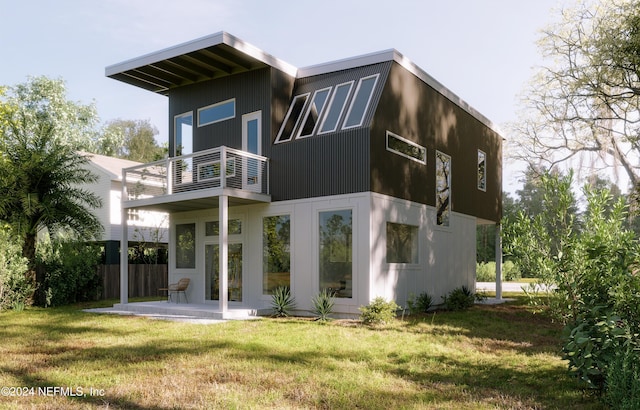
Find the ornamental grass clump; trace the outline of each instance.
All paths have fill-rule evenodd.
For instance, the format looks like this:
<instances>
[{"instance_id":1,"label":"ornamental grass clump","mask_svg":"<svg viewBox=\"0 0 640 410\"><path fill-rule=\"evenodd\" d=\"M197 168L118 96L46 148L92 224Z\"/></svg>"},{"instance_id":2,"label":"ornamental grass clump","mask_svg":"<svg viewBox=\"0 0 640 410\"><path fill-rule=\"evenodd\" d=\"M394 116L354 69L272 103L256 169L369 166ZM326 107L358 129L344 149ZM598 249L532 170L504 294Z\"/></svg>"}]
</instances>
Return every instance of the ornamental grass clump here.
<instances>
[{"instance_id":1,"label":"ornamental grass clump","mask_svg":"<svg viewBox=\"0 0 640 410\"><path fill-rule=\"evenodd\" d=\"M324 289L312 299L313 311L316 315L318 321L327 321L331 319L330 315L333 311L335 300L333 296L334 294L326 289Z\"/></svg>"},{"instance_id":2,"label":"ornamental grass clump","mask_svg":"<svg viewBox=\"0 0 640 410\"><path fill-rule=\"evenodd\" d=\"M291 315L291 311L295 309L296 305L295 298L291 294L290 288L287 286L280 286L275 289L272 298L271 306L273 311L273 317L287 317Z\"/></svg>"}]
</instances>

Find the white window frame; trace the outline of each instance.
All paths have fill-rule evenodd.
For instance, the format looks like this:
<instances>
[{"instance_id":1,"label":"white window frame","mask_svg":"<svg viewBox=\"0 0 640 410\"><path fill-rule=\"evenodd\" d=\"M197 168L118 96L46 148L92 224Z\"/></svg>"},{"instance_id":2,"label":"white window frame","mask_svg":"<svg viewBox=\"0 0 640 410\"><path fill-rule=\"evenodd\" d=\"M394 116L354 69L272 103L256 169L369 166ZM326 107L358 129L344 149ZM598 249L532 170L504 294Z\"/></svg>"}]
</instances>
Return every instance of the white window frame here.
<instances>
[{"instance_id":1,"label":"white window frame","mask_svg":"<svg viewBox=\"0 0 640 410\"><path fill-rule=\"evenodd\" d=\"M380 76L379 72L376 74L365 77L359 79L358 84L355 91L350 103L349 109L346 114L342 128L344 130L358 127L362 126L367 113ZM362 85L364 81L371 78L375 78L375 80L370 93L361 118L358 124L352 125L347 126L346 124L350 117L351 113L356 101Z\"/></svg>"},{"instance_id":2,"label":"white window frame","mask_svg":"<svg viewBox=\"0 0 640 410\"><path fill-rule=\"evenodd\" d=\"M178 126L178 119L186 117L191 116L192 120L192 124L191 125L192 129L191 136L191 152L185 154L181 150L180 156L189 154L193 153L193 141L194 137L193 128L194 124L193 123L193 111L189 111L174 116L174 131L173 140L174 144L173 151L173 157L178 156L178 146L177 141L178 129L177 124Z\"/></svg>"},{"instance_id":3,"label":"white window frame","mask_svg":"<svg viewBox=\"0 0 640 410\"><path fill-rule=\"evenodd\" d=\"M236 117L236 101L234 97L230 99L213 104L197 109L197 127L201 127L228 120ZM233 103L233 114L230 116L211 121L205 123L201 123L200 118L201 116L201 112L212 108L228 104Z\"/></svg>"},{"instance_id":4,"label":"white window frame","mask_svg":"<svg viewBox=\"0 0 640 410\"><path fill-rule=\"evenodd\" d=\"M358 232L357 219L357 209L353 206L349 206L345 204L347 206L321 207L315 209L315 216L313 245L314 247L314 287L319 293L320 289L320 257L320 226L319 222L321 213L330 212L351 211L351 262L352 292L351 297L335 297L335 299L339 299L342 303L350 305L355 303L357 299L357 288L358 276L356 272L358 271L358 259L356 255L358 239L354 232Z\"/></svg>"},{"instance_id":5,"label":"white window frame","mask_svg":"<svg viewBox=\"0 0 640 410\"><path fill-rule=\"evenodd\" d=\"M308 93L299 94L294 97L290 105L284 120L279 131L276 139L274 142L275 144L287 142L291 141L296 132L299 125L301 119L309 101L310 92L306 92ZM282 134L288 122L296 102L300 98L305 98L304 104L296 121L290 135L285 139L282 138Z\"/></svg>"},{"instance_id":6,"label":"white window frame","mask_svg":"<svg viewBox=\"0 0 640 410\"><path fill-rule=\"evenodd\" d=\"M386 147L387 151L388 151L406 158L424 165L428 164L427 163L427 151L426 147L422 146L390 131L386 130ZM423 159L421 160L394 149L389 146L389 138L390 136L402 142L412 146L420 149L423 153Z\"/></svg>"},{"instance_id":7,"label":"white window frame","mask_svg":"<svg viewBox=\"0 0 640 410\"><path fill-rule=\"evenodd\" d=\"M453 212L452 199L452 158L450 155L436 149L436 180L435 189L436 199L435 203L436 207L436 227L440 229L444 229L449 230L451 226L451 221ZM448 158L448 163L449 173L447 177L448 189L449 190L448 194L449 198L448 211L449 220L448 218L448 224L438 224L437 221L438 189L437 178L438 156L440 155Z\"/></svg>"},{"instance_id":8,"label":"white window frame","mask_svg":"<svg viewBox=\"0 0 640 410\"><path fill-rule=\"evenodd\" d=\"M329 99L331 95L332 85L315 91L305 111L305 113L296 134L296 139L300 138L300 139L309 137L314 135L319 128L320 122L321 124L322 117L328 106ZM319 93L328 90L327 99L321 110L318 113L317 121L313 129L310 134L302 135L302 131L306 122L308 118L311 113L314 103L316 97Z\"/></svg>"},{"instance_id":9,"label":"white window frame","mask_svg":"<svg viewBox=\"0 0 640 410\"><path fill-rule=\"evenodd\" d=\"M479 149L478 150L478 161L477 166L477 168L479 172L480 158L481 154L482 155L484 164L484 173L482 181L484 182L484 187L481 187L480 182L481 180L478 174L478 190L485 192L486 192L487 188L487 156L485 152Z\"/></svg>"},{"instance_id":10,"label":"white window frame","mask_svg":"<svg viewBox=\"0 0 640 410\"><path fill-rule=\"evenodd\" d=\"M420 252L421 239L420 230L420 226L404 222L393 221L391 220L386 220L385 227L385 264L400 267L413 267L420 266L421 261ZM416 240L415 247L417 259L417 262L389 262L387 258L388 254L388 245L389 241L388 234L388 224L401 225L409 226L416 229L415 242Z\"/></svg>"},{"instance_id":11,"label":"white window frame","mask_svg":"<svg viewBox=\"0 0 640 410\"><path fill-rule=\"evenodd\" d=\"M334 132L338 129L350 96L355 82L354 80L342 83L335 86L335 89L332 94L323 118L318 129L318 135ZM327 119L330 112L333 107L335 97L339 89L344 86L348 86L346 97L341 106L339 110L338 116L334 127L331 129L323 131L324 124Z\"/></svg>"}]
</instances>

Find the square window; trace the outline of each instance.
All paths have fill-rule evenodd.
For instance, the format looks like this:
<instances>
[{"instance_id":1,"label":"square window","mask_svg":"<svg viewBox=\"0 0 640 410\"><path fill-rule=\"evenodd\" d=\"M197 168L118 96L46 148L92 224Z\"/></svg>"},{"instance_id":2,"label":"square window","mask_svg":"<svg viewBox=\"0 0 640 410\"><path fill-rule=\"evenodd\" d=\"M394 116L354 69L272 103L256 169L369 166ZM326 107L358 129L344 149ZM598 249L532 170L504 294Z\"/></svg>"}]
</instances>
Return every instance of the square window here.
<instances>
[{"instance_id":1,"label":"square window","mask_svg":"<svg viewBox=\"0 0 640 410\"><path fill-rule=\"evenodd\" d=\"M387 244L386 263L392 263L419 264L418 249L418 226L402 224L387 222L386 226Z\"/></svg>"}]
</instances>

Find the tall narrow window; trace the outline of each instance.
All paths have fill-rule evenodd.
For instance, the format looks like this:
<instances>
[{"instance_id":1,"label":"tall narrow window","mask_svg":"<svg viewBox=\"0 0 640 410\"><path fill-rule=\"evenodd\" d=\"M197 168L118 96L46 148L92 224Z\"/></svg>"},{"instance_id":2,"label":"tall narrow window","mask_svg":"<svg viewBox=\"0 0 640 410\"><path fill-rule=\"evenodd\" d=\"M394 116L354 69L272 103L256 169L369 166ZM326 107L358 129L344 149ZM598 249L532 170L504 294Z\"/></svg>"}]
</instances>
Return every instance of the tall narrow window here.
<instances>
[{"instance_id":1,"label":"tall narrow window","mask_svg":"<svg viewBox=\"0 0 640 410\"><path fill-rule=\"evenodd\" d=\"M354 82L355 81L349 81L351 82L344 83L337 86L335 91L331 98L327 112L321 124L319 134L325 134L323 133L333 132L337 129L339 121L341 117L345 107Z\"/></svg>"},{"instance_id":2,"label":"tall narrow window","mask_svg":"<svg viewBox=\"0 0 640 410\"><path fill-rule=\"evenodd\" d=\"M478 150L478 161L477 166L478 166L477 170L478 186L477 184L479 190L486 191L486 155L484 151Z\"/></svg>"},{"instance_id":3,"label":"tall narrow window","mask_svg":"<svg viewBox=\"0 0 640 410\"><path fill-rule=\"evenodd\" d=\"M352 101L344 124L342 128L345 129L361 126L370 103L379 75L379 73L371 76L362 78L359 81L355 93L355 95Z\"/></svg>"},{"instance_id":4,"label":"tall narrow window","mask_svg":"<svg viewBox=\"0 0 640 410\"><path fill-rule=\"evenodd\" d=\"M193 115L191 111L174 117L174 157L188 155L193 153ZM179 161L174 169L175 184L180 184L193 182L194 171L193 166L193 159L189 157Z\"/></svg>"},{"instance_id":5,"label":"tall narrow window","mask_svg":"<svg viewBox=\"0 0 640 410\"><path fill-rule=\"evenodd\" d=\"M352 298L352 292L352 223L352 210L319 212L319 290L328 290L341 298Z\"/></svg>"},{"instance_id":6,"label":"tall narrow window","mask_svg":"<svg viewBox=\"0 0 640 410\"><path fill-rule=\"evenodd\" d=\"M235 117L235 99L231 99L198 109L198 127L200 127L233 118Z\"/></svg>"},{"instance_id":7,"label":"tall narrow window","mask_svg":"<svg viewBox=\"0 0 640 410\"><path fill-rule=\"evenodd\" d=\"M263 218L263 294L272 294L275 289L280 286L290 287L290 215L283 215L281 216L271 216Z\"/></svg>"},{"instance_id":8,"label":"tall narrow window","mask_svg":"<svg viewBox=\"0 0 640 410\"><path fill-rule=\"evenodd\" d=\"M187 155L193 153L193 116L192 111L184 114L179 115L174 118L174 155L176 156Z\"/></svg>"},{"instance_id":9,"label":"tall narrow window","mask_svg":"<svg viewBox=\"0 0 640 410\"><path fill-rule=\"evenodd\" d=\"M177 224L175 228L176 239L175 242L176 264L176 269L195 269L195 253L196 245L195 247L196 236L195 223L191 223L189 224Z\"/></svg>"},{"instance_id":10,"label":"tall narrow window","mask_svg":"<svg viewBox=\"0 0 640 410\"><path fill-rule=\"evenodd\" d=\"M292 102L276 139L275 143L290 141L297 127L301 115L305 106L310 93L297 95Z\"/></svg>"},{"instance_id":11,"label":"tall narrow window","mask_svg":"<svg viewBox=\"0 0 640 410\"><path fill-rule=\"evenodd\" d=\"M309 107L306 112L305 117L298 133L298 137L307 137L313 135L320 117L327 102L331 87L329 87L316 91L314 94Z\"/></svg>"},{"instance_id":12,"label":"tall narrow window","mask_svg":"<svg viewBox=\"0 0 640 410\"><path fill-rule=\"evenodd\" d=\"M439 151L436 151L436 197L437 225L444 226L449 226L450 222L451 200L451 157Z\"/></svg>"}]
</instances>

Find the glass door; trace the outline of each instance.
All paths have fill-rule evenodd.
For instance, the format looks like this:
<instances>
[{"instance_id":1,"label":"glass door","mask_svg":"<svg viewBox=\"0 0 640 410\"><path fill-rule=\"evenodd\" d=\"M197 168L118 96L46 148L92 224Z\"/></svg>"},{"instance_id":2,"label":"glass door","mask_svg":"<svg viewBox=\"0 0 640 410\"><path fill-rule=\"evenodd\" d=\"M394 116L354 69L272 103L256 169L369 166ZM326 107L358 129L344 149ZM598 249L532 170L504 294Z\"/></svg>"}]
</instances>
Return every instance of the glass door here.
<instances>
[{"instance_id":1,"label":"glass door","mask_svg":"<svg viewBox=\"0 0 640 410\"><path fill-rule=\"evenodd\" d=\"M230 243L228 246L228 301L242 302L242 266L243 250L242 243ZM205 264L206 286L206 298L209 300L219 300L219 244L205 244Z\"/></svg>"},{"instance_id":2,"label":"glass door","mask_svg":"<svg viewBox=\"0 0 640 410\"><path fill-rule=\"evenodd\" d=\"M257 111L252 113L243 115L242 120L243 151L258 155L261 155L261 111ZM243 181L243 189L250 190L256 192L262 192L262 165L260 161L252 158L245 158L243 162L243 168L244 172Z\"/></svg>"}]
</instances>

